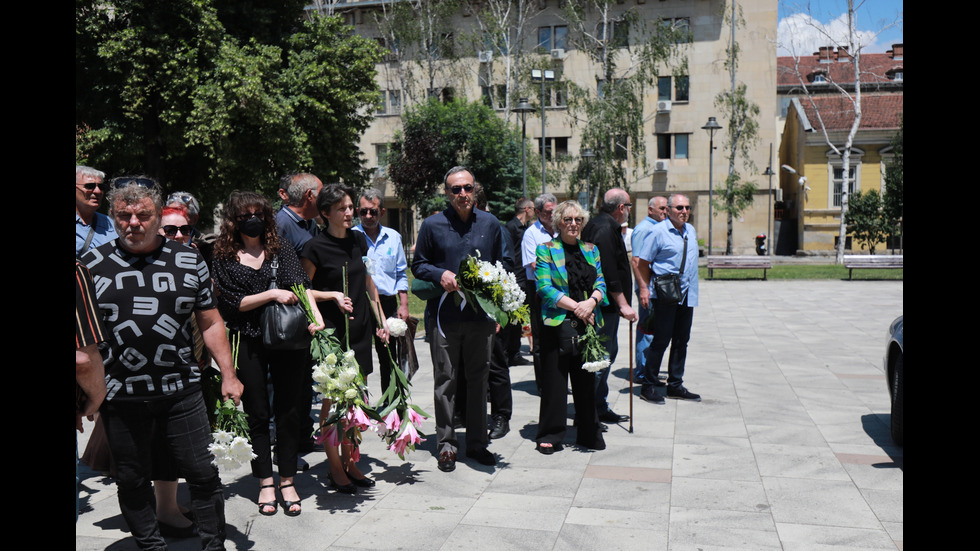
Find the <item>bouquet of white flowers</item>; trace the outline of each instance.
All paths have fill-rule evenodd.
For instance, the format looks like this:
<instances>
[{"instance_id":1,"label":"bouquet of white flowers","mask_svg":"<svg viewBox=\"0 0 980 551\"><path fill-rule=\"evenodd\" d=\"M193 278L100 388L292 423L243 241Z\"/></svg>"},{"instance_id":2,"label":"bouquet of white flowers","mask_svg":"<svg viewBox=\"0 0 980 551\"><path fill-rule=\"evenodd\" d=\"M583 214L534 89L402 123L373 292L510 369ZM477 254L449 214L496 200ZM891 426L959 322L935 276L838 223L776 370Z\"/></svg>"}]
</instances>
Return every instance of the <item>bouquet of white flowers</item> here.
<instances>
[{"instance_id":1,"label":"bouquet of white flowers","mask_svg":"<svg viewBox=\"0 0 980 551\"><path fill-rule=\"evenodd\" d=\"M608 367L610 363L608 359L608 354L601 342L609 337L598 335L594 325L587 325L585 334L579 339L579 345L582 351L583 369L589 372L597 372Z\"/></svg>"},{"instance_id":2,"label":"bouquet of white flowers","mask_svg":"<svg viewBox=\"0 0 980 551\"><path fill-rule=\"evenodd\" d=\"M478 259L478 257L469 256L461 262L457 278L460 289L469 303L492 317L502 326L507 324L522 325L529 323L530 315L528 305L524 304L526 295L517 283L515 275L507 271L499 261L493 264Z\"/></svg>"}]
</instances>

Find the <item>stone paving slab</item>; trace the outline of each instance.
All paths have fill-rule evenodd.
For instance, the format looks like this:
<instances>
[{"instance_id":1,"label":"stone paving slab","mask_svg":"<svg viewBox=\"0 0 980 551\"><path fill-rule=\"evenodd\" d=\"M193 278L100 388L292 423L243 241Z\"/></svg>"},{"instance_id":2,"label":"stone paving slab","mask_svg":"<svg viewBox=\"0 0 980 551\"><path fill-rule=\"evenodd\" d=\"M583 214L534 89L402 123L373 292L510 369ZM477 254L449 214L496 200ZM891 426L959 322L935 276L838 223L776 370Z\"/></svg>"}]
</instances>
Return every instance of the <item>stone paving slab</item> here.
<instances>
[{"instance_id":1,"label":"stone paving slab","mask_svg":"<svg viewBox=\"0 0 980 551\"><path fill-rule=\"evenodd\" d=\"M323 452L305 455L312 469L297 476L296 485L304 504L300 517L259 516L254 499L258 488L247 467L224 473L229 549L248 550L479 550L540 549L563 550L715 550L730 549L841 550L903 549L904 449L893 446L888 435L889 401L881 365L885 332L892 319L903 312L903 281L702 281L701 304L695 312L685 385L704 396L702 403L668 401L664 406L642 402L633 388L633 433L628 422L610 426L604 451L590 451L574 446L575 429L568 428L565 450L545 457L534 450L538 405L531 366L512 367L514 410L510 434L490 445L499 462L494 469L460 458L453 473L438 472L433 436L402 462L370 434L365 436L361 468L378 481L376 487L352 497L329 491ZM82 511L76 526L76 550L136 550L119 512L113 479L88 471L83 474ZM615 412L629 413L628 323L620 325L620 356L612 368L609 400ZM432 412L432 376L428 349L421 339L416 342L422 366L414 381L416 403ZM169 540L171 550L199 550L199 540ZM78 438L81 449L87 440L89 431ZM187 501L186 488L181 485L180 500ZM431 420L422 429L432 435ZM376 374L368 382L376 389Z\"/></svg>"}]
</instances>

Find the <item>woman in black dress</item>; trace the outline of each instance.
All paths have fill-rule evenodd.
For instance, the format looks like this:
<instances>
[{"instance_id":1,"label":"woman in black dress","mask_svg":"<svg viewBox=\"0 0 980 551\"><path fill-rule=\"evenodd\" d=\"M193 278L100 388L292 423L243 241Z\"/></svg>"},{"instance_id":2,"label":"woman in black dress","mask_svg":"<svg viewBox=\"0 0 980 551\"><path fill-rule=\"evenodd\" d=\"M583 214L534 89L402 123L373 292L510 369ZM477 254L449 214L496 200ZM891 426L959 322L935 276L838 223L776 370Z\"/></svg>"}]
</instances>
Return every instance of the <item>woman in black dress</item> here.
<instances>
[{"instance_id":1,"label":"woman in black dress","mask_svg":"<svg viewBox=\"0 0 980 551\"><path fill-rule=\"evenodd\" d=\"M292 483L297 469L298 446L301 439L301 405L311 368L309 350L268 350L263 346L260 319L263 309L272 302L294 304L299 300L289 288L295 284L310 285L292 246L281 246L274 216L269 201L257 193L235 191L228 199L219 237L215 245L212 267L220 311L229 329L241 334L238 355L238 375L244 386L242 403L248 419L253 451L257 456L251 463L253 476L260 478L259 513L268 516L278 511L272 468L269 421L274 412L276 426L276 441L283 508L286 515L295 516L301 514L301 501ZM267 383L270 379L274 388L271 413ZM269 289L276 260L275 276L278 289ZM310 325L311 333L324 327L318 319L318 325Z\"/></svg>"},{"instance_id":2,"label":"woman in black dress","mask_svg":"<svg viewBox=\"0 0 980 551\"><path fill-rule=\"evenodd\" d=\"M373 369L372 336L376 334L387 343L388 335L386 324L382 322L382 329L377 329L376 319L384 320L379 307L378 294L364 261L368 252L365 235L351 230L354 211L353 190L341 184L330 184L323 188L317 199L317 206L327 226L323 232L306 243L301 254L301 262L312 283L313 293L326 327L335 329L335 335L342 345L353 350L362 374L366 378ZM351 459L352 443L343 441L341 453L335 448L325 445L331 471L330 478L332 484L339 492L356 493L356 486L369 487L374 485L374 481L364 476ZM328 401L321 406L320 422L325 421L331 408ZM345 296L345 275L347 292Z\"/></svg>"}]
</instances>

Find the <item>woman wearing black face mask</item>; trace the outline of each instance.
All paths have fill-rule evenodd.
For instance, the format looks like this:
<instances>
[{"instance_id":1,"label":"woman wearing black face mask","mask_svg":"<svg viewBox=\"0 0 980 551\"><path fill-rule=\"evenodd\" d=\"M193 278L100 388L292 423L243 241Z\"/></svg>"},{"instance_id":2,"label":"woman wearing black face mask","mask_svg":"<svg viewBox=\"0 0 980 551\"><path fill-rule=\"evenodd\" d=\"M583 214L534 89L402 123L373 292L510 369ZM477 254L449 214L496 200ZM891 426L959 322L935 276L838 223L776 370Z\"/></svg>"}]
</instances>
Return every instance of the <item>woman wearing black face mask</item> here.
<instances>
[{"instance_id":1,"label":"woman wearing black face mask","mask_svg":"<svg viewBox=\"0 0 980 551\"><path fill-rule=\"evenodd\" d=\"M270 303L295 304L298 300L289 287L295 284L311 285L292 246L281 246L274 216L268 200L254 192L233 192L227 201L219 237L214 248L213 273L219 300L219 309L229 329L241 334L238 358L238 375L244 386L242 403L248 418L253 451L258 457L251 462L253 476L260 480L258 503L260 514L270 516L278 511L272 467L269 422L271 416L266 378L272 381L281 495L285 514L295 516L301 513L300 499L292 483L297 469L297 450L302 436L300 408L311 367L308 349L295 351L267 350L263 347L260 320L262 310ZM275 277L278 289L269 289L275 259L277 264ZM324 328L321 320L318 327L311 326L311 331Z\"/></svg>"}]
</instances>

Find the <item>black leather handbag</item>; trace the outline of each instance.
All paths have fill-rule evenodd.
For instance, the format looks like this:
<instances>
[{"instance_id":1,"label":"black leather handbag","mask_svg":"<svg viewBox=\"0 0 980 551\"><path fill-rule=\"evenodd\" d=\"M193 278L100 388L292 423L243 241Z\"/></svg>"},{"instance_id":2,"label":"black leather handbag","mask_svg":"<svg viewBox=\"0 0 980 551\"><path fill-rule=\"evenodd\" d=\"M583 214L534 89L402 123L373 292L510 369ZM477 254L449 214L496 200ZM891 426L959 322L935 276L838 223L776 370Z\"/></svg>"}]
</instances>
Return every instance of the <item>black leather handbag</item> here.
<instances>
[{"instance_id":1,"label":"black leather handbag","mask_svg":"<svg viewBox=\"0 0 980 551\"><path fill-rule=\"evenodd\" d=\"M656 301L658 304L671 306L679 304L683 302L685 298L685 294L682 290L681 283L681 278L684 272L688 247L688 243L685 235L682 262L678 273L670 273L657 276L654 281L654 286L656 293Z\"/></svg>"},{"instance_id":2,"label":"black leather handbag","mask_svg":"<svg viewBox=\"0 0 980 551\"><path fill-rule=\"evenodd\" d=\"M574 356L581 354L580 343L580 338L586 333L586 323L571 314L567 314L566 319L562 321L558 328L559 330L559 354L563 356L570 355Z\"/></svg>"},{"instance_id":3,"label":"black leather handbag","mask_svg":"<svg viewBox=\"0 0 980 551\"><path fill-rule=\"evenodd\" d=\"M309 322L304 309L301 304L283 304L277 301L272 301L264 306L260 319L260 324L262 328L262 340L265 348L273 350L298 350L310 347L311 337L308 329ZM272 272L269 289L278 289L277 283L278 255L274 255L271 266Z\"/></svg>"}]
</instances>

